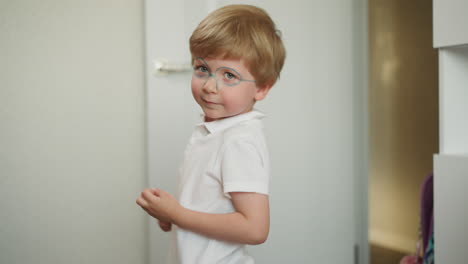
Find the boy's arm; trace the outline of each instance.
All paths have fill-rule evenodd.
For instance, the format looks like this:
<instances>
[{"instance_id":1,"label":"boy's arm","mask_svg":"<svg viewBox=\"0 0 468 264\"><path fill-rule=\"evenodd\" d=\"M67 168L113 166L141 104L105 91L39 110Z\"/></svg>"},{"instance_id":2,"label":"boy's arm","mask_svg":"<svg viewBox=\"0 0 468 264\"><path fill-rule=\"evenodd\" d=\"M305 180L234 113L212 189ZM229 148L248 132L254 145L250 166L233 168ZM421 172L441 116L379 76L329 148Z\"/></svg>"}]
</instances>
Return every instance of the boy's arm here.
<instances>
[{"instance_id":1,"label":"boy's arm","mask_svg":"<svg viewBox=\"0 0 468 264\"><path fill-rule=\"evenodd\" d=\"M230 193L235 210L233 213L221 214L213 214L198 212L181 207L174 216L173 223L182 228L210 237L221 240L244 244L249 244L253 245L260 244L266 241L269 231L269 203L268 196L263 194L253 193L234 192Z\"/></svg>"},{"instance_id":2,"label":"boy's arm","mask_svg":"<svg viewBox=\"0 0 468 264\"><path fill-rule=\"evenodd\" d=\"M210 237L215 239L237 243L254 245L263 243L267 239L269 231L269 200L267 195L255 193L241 192L231 192L230 194L235 210L233 213L221 214L214 214L199 212L187 209L181 206L170 194L158 189L153 190L147 189L142 194L137 200L138 204L151 215L159 220L171 222L184 229Z\"/></svg>"}]
</instances>

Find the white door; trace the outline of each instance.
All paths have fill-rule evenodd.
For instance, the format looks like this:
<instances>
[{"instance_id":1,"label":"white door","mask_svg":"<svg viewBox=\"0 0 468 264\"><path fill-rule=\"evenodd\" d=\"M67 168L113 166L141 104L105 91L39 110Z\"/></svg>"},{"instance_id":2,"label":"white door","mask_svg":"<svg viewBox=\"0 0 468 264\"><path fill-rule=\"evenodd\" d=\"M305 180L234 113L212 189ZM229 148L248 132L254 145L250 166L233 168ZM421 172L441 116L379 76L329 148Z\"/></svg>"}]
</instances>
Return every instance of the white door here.
<instances>
[{"instance_id":1,"label":"white door","mask_svg":"<svg viewBox=\"0 0 468 264\"><path fill-rule=\"evenodd\" d=\"M217 7L230 3L249 3L265 8L282 32L287 52L287 58L281 78L265 100L255 106L268 115L265 123L272 164L271 215L271 225L270 236L265 244L248 248L259 263L308 263L347 264L355 262L355 244L366 247L366 201L363 195L367 192L363 141L364 129L364 113L361 106L365 101L362 86L364 82L363 55L364 39L362 35L365 25L360 23L366 1L331 0L327 1L292 0L247 1L184 0L146 0L146 8L148 155L149 187L159 187L175 194L177 169L182 159L183 150L195 124L199 122L201 111L192 98L190 88L191 73L172 74L165 76L154 76L154 61L158 58L164 58L174 64L190 62L188 43L189 36L200 20ZM165 263L170 235L159 230L155 221L150 221L150 264ZM360 263L368 262L365 256L360 258Z\"/></svg>"}]
</instances>

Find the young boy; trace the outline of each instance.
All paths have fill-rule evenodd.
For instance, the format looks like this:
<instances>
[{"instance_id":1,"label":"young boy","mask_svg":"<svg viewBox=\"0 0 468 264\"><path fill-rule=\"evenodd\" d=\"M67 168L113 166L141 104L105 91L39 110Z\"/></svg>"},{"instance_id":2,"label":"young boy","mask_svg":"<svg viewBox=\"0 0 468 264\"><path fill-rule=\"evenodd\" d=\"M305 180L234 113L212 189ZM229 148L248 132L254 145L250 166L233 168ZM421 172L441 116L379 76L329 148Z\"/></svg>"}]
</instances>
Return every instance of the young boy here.
<instances>
[{"instance_id":1,"label":"young boy","mask_svg":"<svg viewBox=\"0 0 468 264\"><path fill-rule=\"evenodd\" d=\"M204 122L196 126L185 152L185 158L179 181L178 200L161 189L145 189L137 200L137 204L152 216L158 219L161 229L168 231L174 226L177 263L185 264L234 263L255 263L245 250L245 244L261 244L266 240L269 232L269 158L261 119L265 116L253 108L256 101L264 99L279 76L285 59L285 49L274 23L265 11L257 7L246 5L231 5L220 8L208 15L197 27L190 38L190 47L194 70L191 84L193 96L204 112Z\"/></svg>"}]
</instances>

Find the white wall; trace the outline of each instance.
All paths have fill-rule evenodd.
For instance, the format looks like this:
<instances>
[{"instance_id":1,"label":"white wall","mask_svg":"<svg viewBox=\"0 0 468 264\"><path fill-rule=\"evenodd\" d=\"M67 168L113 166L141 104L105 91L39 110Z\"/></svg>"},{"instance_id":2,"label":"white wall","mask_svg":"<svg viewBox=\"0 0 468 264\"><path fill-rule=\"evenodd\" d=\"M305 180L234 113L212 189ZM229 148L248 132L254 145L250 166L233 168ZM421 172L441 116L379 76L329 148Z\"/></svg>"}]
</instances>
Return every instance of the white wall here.
<instances>
[{"instance_id":1,"label":"white wall","mask_svg":"<svg viewBox=\"0 0 468 264\"><path fill-rule=\"evenodd\" d=\"M28 1L24 0L6 1L0 3L0 238L0 263L143 263L147 260L145 216L134 202L145 183L143 40L143 1Z\"/></svg>"}]
</instances>

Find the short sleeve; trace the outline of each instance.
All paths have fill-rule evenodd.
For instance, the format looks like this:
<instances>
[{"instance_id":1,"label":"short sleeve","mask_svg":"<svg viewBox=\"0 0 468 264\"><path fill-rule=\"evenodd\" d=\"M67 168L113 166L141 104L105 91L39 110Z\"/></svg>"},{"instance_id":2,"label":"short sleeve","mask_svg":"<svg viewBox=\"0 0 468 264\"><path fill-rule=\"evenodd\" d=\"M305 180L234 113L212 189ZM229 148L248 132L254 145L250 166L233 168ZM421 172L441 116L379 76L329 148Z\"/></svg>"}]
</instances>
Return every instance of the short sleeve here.
<instances>
[{"instance_id":1,"label":"short sleeve","mask_svg":"<svg viewBox=\"0 0 468 264\"><path fill-rule=\"evenodd\" d=\"M269 194L269 180L270 182L268 155L267 151L256 144L245 140L238 140L228 143L222 156L221 171L223 189L225 195L230 198L229 192L254 192L264 194Z\"/></svg>"}]
</instances>

